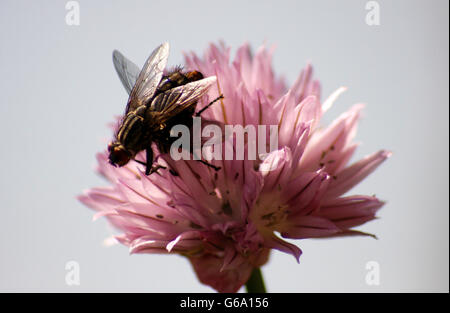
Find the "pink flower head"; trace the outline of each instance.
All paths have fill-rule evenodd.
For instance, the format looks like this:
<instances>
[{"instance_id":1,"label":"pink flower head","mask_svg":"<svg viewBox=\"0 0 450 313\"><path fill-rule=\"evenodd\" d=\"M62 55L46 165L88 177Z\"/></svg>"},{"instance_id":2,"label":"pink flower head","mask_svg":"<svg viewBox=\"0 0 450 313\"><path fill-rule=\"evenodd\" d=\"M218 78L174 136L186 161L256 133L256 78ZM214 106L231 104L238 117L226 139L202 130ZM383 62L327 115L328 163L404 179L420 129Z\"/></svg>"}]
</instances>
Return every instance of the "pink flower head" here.
<instances>
[{"instance_id":1,"label":"pink flower head","mask_svg":"<svg viewBox=\"0 0 450 313\"><path fill-rule=\"evenodd\" d=\"M240 47L233 62L230 62L230 48L211 44L202 59L194 54L186 54L186 68L200 71L205 77L216 75L218 84L197 105L198 110L222 93L225 98L201 114L209 119L233 125L278 125L278 148L261 160L212 160L213 164L222 168L218 172L197 161L191 160L173 161L169 155L160 155L157 161L173 170L161 170L156 174L146 176L142 165L132 162L121 168L110 166L106 151L97 155L99 172L111 182L110 187L92 188L79 198L84 204L97 211L96 217L105 216L122 234L116 237L118 241L129 247L131 253L176 253L186 256L190 261L200 281L221 292L236 292L248 280L253 269L266 263L271 249L276 249L293 255L298 261L302 251L296 245L289 243L281 238L296 239L368 234L351 229L373 219L383 203L375 197L362 195L346 196L347 192L378 167L391 154L386 151L379 151L353 164L347 165L357 146L353 141L362 105L356 105L325 128L318 128L322 116L343 89L339 89L322 103L320 97L320 83L312 78L312 67L308 65L289 89L273 72L271 65L272 51L261 46L253 57L247 44ZM226 150L235 148L225 144Z\"/></svg>"}]
</instances>

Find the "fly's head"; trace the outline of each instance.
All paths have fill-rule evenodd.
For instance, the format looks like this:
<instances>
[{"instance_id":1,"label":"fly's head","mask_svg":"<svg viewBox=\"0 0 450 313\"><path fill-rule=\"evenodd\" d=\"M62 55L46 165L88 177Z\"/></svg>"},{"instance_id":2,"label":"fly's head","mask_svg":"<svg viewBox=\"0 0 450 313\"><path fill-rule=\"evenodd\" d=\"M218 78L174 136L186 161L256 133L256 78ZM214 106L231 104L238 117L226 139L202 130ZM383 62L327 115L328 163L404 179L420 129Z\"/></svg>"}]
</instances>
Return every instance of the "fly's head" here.
<instances>
[{"instance_id":1,"label":"fly's head","mask_svg":"<svg viewBox=\"0 0 450 313\"><path fill-rule=\"evenodd\" d=\"M114 166L118 166L120 167L125 165L129 162L132 157L132 153L125 148L121 143L117 142L112 142L108 145L109 157L109 163Z\"/></svg>"}]
</instances>

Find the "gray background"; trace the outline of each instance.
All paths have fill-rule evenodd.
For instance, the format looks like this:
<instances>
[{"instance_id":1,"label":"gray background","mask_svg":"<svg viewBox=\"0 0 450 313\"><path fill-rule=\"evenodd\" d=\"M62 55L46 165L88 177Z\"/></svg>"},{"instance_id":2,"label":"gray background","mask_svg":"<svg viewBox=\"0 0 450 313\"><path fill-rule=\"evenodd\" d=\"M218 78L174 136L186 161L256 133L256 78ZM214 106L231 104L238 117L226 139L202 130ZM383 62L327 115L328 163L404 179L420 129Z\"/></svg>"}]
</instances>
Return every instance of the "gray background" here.
<instances>
[{"instance_id":1,"label":"gray background","mask_svg":"<svg viewBox=\"0 0 450 313\"><path fill-rule=\"evenodd\" d=\"M291 256L275 252L264 271L269 291L277 292L348 291L361 292L432 291L449 292L449 249L448 192L449 140L448 1L379 1L381 9L381 26L365 25L365 1L174 1L80 1L81 26L67 26L65 22L65 1L2 1L0 5L0 113L1 117L0 192L1 206L0 229L0 291L57 291L68 292L91 291L210 292L210 288L199 283L186 260L178 256L140 255L130 256L124 246L102 247L102 240L112 233L104 220L91 223L93 213L74 199L85 188L107 184L92 171L95 153L105 148L110 133L105 125L124 110L126 95L113 69L110 52L116 48L140 65L155 46L164 41L171 42L171 65L182 62L182 50L201 52L209 42L223 39L234 48L248 40L254 48L265 42L277 45L273 63L275 69L291 82L309 59L323 84L324 97L342 84L350 87L329 113L327 122L360 100L368 104L356 139L364 143L357 151L357 158L382 148L391 149L395 155L351 193L375 194L389 203L379 212L380 219L363 226L363 230L376 233L380 239L360 238L325 240L305 240L298 243L304 252L299 266ZM81 285L68 287L65 283L65 263L71 259L80 263ZM381 281L380 286L367 286L365 265L369 260L380 263Z\"/></svg>"}]
</instances>

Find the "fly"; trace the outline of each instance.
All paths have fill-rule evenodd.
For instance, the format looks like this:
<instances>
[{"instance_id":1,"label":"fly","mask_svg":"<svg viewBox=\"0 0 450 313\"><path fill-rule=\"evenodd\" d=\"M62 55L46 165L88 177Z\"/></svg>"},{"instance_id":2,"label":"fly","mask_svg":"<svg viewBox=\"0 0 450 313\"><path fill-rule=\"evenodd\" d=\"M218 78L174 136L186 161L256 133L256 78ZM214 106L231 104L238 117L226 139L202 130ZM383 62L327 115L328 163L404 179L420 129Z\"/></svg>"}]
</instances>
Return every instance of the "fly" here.
<instances>
[{"instance_id":1,"label":"fly","mask_svg":"<svg viewBox=\"0 0 450 313\"><path fill-rule=\"evenodd\" d=\"M199 114L223 96L218 97L199 112L195 113L197 101L206 94L209 89L216 81L216 76L206 78L198 71L183 72L180 68L176 68L164 75L164 70L167 64L169 52L169 43L163 43L152 52L140 72L138 67L116 50L113 53L113 63L121 81L128 93L129 97L123 118L113 140L108 146L110 164L121 167L133 160L146 166L145 174L148 175L163 167L161 165L153 166L153 151L151 145L154 141L161 153L167 153L176 138L170 137L170 131L173 126L182 124L192 128L192 117ZM146 162L135 160L136 153L146 150ZM200 159L199 161L217 170L221 169Z\"/></svg>"}]
</instances>

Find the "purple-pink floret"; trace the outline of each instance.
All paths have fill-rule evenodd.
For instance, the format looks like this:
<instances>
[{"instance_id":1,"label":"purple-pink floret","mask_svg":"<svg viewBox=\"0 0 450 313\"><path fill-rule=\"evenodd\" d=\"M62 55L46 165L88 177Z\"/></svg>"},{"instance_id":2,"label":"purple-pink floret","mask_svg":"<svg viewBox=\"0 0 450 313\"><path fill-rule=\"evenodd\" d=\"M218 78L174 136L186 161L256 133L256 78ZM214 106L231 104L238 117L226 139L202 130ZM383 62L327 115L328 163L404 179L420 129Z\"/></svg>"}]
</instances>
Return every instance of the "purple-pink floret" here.
<instances>
[{"instance_id":1,"label":"purple-pink floret","mask_svg":"<svg viewBox=\"0 0 450 313\"><path fill-rule=\"evenodd\" d=\"M106 151L97 155L99 173L109 180L110 186L90 189L78 198L87 206L97 211L96 217L104 216L122 233L115 238L129 248L131 253L175 253L188 257L200 281L221 292L236 292L247 282L254 267L260 267L267 262L271 249L275 249L291 254L298 260L302 252L298 246L287 242L283 238L295 239L357 235L372 235L352 229L373 219L383 203L375 197L362 195L346 195L348 191L375 170L391 154L385 150L377 152L349 165L349 161L358 145L353 141L363 105L356 105L339 117L327 127L319 127L322 116L343 89L339 89L322 103L320 97L320 83L313 79L311 65L306 67L288 90L283 80L274 75L271 65L272 51L261 46L252 57L248 44L238 48L234 61L230 62L230 49L222 45L210 45L202 59L193 53L185 56L187 69L199 70L205 77L216 75L217 83L198 104L198 110L221 93L225 97L203 113L206 118L233 125L278 125L278 150L272 152L262 161L247 160L210 161L222 170L216 171L195 160L173 161L169 155L161 155L157 161L177 171L177 176L164 169L146 177L144 167L134 161L119 169L110 165ZM146 160L142 153L139 158Z\"/></svg>"}]
</instances>

